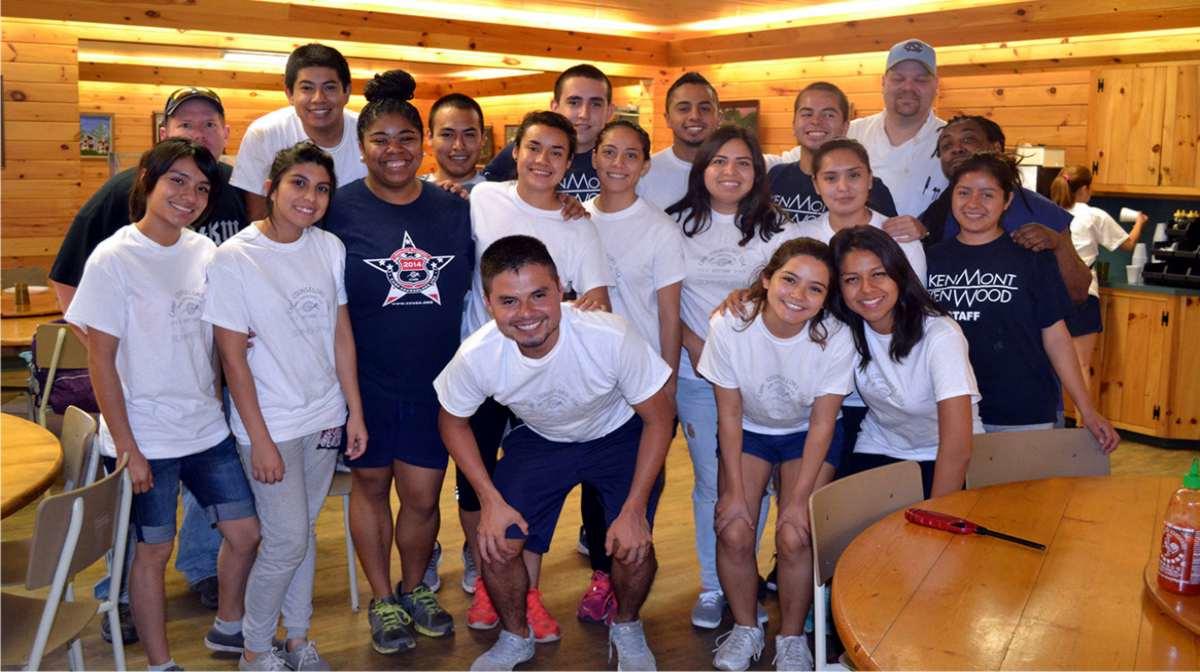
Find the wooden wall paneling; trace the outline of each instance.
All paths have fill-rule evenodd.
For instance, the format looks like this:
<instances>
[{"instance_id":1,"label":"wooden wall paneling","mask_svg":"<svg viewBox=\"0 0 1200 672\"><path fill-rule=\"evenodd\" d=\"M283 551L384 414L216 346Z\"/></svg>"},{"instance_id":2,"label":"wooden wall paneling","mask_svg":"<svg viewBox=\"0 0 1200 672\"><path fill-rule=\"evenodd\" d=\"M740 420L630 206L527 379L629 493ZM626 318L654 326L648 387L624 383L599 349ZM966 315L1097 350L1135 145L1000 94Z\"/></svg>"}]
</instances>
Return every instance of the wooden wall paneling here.
<instances>
[{"instance_id":1,"label":"wooden wall paneling","mask_svg":"<svg viewBox=\"0 0 1200 672\"><path fill-rule=\"evenodd\" d=\"M1164 96L1166 130L1162 140L1161 185L1200 188L1200 64L1167 66L1166 89Z\"/></svg>"}]
</instances>

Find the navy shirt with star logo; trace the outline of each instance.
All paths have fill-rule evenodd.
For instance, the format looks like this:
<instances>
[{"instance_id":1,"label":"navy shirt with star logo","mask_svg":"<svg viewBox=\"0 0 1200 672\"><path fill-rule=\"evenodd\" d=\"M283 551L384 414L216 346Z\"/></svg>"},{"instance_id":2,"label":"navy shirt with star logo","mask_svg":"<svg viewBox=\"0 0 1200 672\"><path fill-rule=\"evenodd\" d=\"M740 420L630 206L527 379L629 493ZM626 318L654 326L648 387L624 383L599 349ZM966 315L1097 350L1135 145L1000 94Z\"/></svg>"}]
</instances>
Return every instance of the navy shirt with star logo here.
<instances>
[{"instance_id":1,"label":"navy shirt with star logo","mask_svg":"<svg viewBox=\"0 0 1200 672\"><path fill-rule=\"evenodd\" d=\"M359 379L364 398L369 394L416 402L437 400L431 383L458 350L465 297L470 288L475 255L467 200L425 182L417 199L406 205L392 205L373 195L362 178L337 189L324 222L325 228L339 237L346 249L345 285L357 352Z\"/></svg>"}]
</instances>

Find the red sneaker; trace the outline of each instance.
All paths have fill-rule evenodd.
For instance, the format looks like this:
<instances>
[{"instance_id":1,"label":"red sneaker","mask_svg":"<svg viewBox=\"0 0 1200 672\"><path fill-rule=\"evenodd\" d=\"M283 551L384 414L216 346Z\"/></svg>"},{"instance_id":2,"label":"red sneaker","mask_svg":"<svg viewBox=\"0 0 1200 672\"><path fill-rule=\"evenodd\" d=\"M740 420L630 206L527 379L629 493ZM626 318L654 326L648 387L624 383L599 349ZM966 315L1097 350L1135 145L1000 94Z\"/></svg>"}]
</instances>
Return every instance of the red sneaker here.
<instances>
[{"instance_id":1,"label":"red sneaker","mask_svg":"<svg viewBox=\"0 0 1200 672\"><path fill-rule=\"evenodd\" d=\"M527 621L532 631L535 641L539 643L555 642L561 638L561 631L558 623L549 613L543 604L540 590L535 588L528 591L526 597Z\"/></svg>"},{"instance_id":2,"label":"red sneaker","mask_svg":"<svg viewBox=\"0 0 1200 672\"><path fill-rule=\"evenodd\" d=\"M577 612L578 619L582 621L608 625L616 614L617 604L609 575L600 570L595 570L591 578L591 584L580 600Z\"/></svg>"},{"instance_id":3,"label":"red sneaker","mask_svg":"<svg viewBox=\"0 0 1200 672\"><path fill-rule=\"evenodd\" d=\"M467 611L467 624L470 629L485 630L495 628L499 623L499 618L491 601L482 577L478 577L474 585L475 590L471 604Z\"/></svg>"}]
</instances>

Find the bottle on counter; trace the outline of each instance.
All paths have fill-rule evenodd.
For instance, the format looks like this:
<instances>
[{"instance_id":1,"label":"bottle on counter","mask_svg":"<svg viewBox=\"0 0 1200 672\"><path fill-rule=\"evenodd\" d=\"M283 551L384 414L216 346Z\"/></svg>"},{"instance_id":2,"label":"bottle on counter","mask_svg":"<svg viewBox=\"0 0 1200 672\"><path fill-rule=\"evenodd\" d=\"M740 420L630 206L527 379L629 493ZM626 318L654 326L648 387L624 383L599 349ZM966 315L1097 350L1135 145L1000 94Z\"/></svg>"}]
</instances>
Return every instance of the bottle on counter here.
<instances>
[{"instance_id":1,"label":"bottle on counter","mask_svg":"<svg viewBox=\"0 0 1200 672\"><path fill-rule=\"evenodd\" d=\"M1193 461L1189 473L1183 477L1183 485L1171 498L1165 517L1158 576L1159 587L1183 595L1200 595L1200 457Z\"/></svg>"}]
</instances>

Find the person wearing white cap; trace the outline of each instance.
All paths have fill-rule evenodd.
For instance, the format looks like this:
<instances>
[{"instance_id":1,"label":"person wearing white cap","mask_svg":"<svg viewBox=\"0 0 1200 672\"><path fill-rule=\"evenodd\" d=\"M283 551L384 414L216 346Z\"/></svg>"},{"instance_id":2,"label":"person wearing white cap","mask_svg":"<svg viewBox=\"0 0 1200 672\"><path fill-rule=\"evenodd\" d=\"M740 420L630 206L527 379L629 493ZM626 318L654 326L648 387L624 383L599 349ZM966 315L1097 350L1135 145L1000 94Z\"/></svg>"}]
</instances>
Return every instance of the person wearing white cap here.
<instances>
[{"instance_id":1,"label":"person wearing white cap","mask_svg":"<svg viewBox=\"0 0 1200 672\"><path fill-rule=\"evenodd\" d=\"M936 153L938 130L945 123L932 113L932 104L937 91L936 56L933 47L919 39L908 39L894 45L889 51L882 86L885 109L876 114L850 122L848 137L857 140L867 148L874 174L882 180L892 193L898 214L916 217L947 187Z\"/></svg>"}]
</instances>

